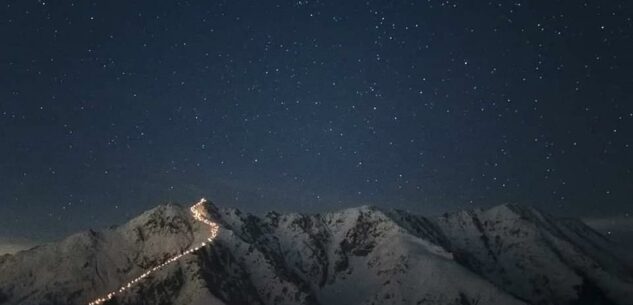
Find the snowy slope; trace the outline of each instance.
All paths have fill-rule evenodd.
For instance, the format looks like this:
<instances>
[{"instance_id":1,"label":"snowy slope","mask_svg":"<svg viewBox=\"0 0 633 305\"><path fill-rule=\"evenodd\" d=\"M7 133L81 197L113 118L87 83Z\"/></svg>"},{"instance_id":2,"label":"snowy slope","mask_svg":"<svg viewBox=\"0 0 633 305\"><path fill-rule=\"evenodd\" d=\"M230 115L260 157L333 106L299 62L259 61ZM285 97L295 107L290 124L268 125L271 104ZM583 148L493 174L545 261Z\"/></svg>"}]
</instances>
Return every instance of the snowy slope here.
<instances>
[{"instance_id":1,"label":"snowy slope","mask_svg":"<svg viewBox=\"0 0 633 305\"><path fill-rule=\"evenodd\" d=\"M633 273L614 257L600 248L600 243L606 242L599 234L580 222L554 219L534 209L511 205L503 205L487 210L465 211L441 217L437 223L450 241L449 247L461 263L512 294L522 299L535 304L571 304L580 297L585 304L633 304Z\"/></svg>"},{"instance_id":2,"label":"snowy slope","mask_svg":"<svg viewBox=\"0 0 633 305\"><path fill-rule=\"evenodd\" d=\"M532 209L506 205L486 210L464 211L432 219L395 210L386 211L367 206L323 214L279 214L274 212L258 217L233 209L220 209L207 202L208 217L222 228L212 244L148 277L137 286L112 300L109 304L224 304L334 304L633 304L633 273L605 250L608 240L578 221L555 219ZM206 239L206 229L192 218L187 209L178 205L161 205L119 227L98 232L91 231L70 236L63 241L0 257L0 304L84 304L169 258Z\"/></svg>"}]
</instances>

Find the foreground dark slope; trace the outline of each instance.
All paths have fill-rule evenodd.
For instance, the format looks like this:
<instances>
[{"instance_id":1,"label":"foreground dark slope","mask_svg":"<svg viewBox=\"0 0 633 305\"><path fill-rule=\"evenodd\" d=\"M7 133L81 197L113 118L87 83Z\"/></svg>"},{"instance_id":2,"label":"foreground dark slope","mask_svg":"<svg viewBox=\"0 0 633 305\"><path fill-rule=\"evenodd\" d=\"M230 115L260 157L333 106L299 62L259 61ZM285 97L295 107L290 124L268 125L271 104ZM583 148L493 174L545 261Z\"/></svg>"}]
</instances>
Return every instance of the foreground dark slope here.
<instances>
[{"instance_id":1,"label":"foreground dark slope","mask_svg":"<svg viewBox=\"0 0 633 305\"><path fill-rule=\"evenodd\" d=\"M220 234L213 244L149 277L131 291L112 300L111 304L441 304L633 304L633 273L605 250L609 242L579 221L555 219L532 209L511 205L505 205L486 210L463 211L432 219L395 210L386 211L370 207L362 207L331 213L310 215L269 213L260 218L232 209L219 209L208 203L210 218L221 225ZM192 219L186 208L176 205L164 205L149 211L122 226L100 232L91 231L74 235L58 243L48 244L15 254L0 257L0 304L85 304L91 299L113 289L151 267L205 239L206 229Z\"/></svg>"}]
</instances>

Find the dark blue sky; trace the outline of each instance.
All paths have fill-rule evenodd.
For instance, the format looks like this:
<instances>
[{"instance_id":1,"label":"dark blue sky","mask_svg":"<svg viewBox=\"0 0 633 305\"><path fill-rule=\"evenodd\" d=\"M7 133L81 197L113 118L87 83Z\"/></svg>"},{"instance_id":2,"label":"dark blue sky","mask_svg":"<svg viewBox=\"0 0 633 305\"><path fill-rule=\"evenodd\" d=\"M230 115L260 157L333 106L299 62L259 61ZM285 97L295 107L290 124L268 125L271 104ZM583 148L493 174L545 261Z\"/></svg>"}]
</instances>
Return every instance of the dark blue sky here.
<instances>
[{"instance_id":1,"label":"dark blue sky","mask_svg":"<svg viewBox=\"0 0 633 305\"><path fill-rule=\"evenodd\" d=\"M319 211L368 204L432 213L512 202L535 206L556 214L585 217L629 215L633 200L633 5L626 1L546 1L516 2L427 1L7 1L0 9L0 234L42 239L56 238L77 230L119 223L157 204L173 200L186 203L204 195L220 205L250 210Z\"/></svg>"}]
</instances>

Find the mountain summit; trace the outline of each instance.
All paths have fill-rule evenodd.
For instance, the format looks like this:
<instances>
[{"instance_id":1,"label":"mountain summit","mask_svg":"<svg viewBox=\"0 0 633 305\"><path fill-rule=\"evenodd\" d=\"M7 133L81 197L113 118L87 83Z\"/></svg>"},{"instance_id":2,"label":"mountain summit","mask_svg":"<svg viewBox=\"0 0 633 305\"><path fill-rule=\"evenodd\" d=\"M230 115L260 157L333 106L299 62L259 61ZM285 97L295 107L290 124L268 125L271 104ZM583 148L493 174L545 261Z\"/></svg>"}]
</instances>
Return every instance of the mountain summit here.
<instances>
[{"instance_id":1,"label":"mountain summit","mask_svg":"<svg viewBox=\"0 0 633 305\"><path fill-rule=\"evenodd\" d=\"M386 210L366 206L321 214L282 214L271 212L259 217L233 209L221 209L206 201L203 205L207 219L220 226L217 236L198 250L147 276L137 284L104 304L192 305L285 304L326 305L381 304L500 304L633 304L633 271L608 252L609 240L579 221L555 218L537 210L516 205L503 205L484 210L468 210L430 218L398 210ZM209 239L209 227L194 218L187 207L168 203L150 210L121 226L101 231L90 231L73 235L59 242L47 244L12 255L0 256L0 304L85 304L178 255Z\"/></svg>"}]
</instances>

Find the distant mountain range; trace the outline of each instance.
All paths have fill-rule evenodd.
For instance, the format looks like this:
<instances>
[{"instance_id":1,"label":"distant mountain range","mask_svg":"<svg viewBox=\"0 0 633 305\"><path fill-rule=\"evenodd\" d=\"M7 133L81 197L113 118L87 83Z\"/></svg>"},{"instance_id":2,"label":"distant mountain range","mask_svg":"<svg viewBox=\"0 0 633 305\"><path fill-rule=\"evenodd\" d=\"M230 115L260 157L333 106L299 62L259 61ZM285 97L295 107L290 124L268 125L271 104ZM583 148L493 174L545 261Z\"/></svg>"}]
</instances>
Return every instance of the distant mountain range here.
<instances>
[{"instance_id":1,"label":"distant mountain range","mask_svg":"<svg viewBox=\"0 0 633 305\"><path fill-rule=\"evenodd\" d=\"M259 217L233 209L221 209L207 202L204 207L212 220L220 225L219 236L210 244L146 278L136 286L105 304L183 305L300 304L344 305L399 304L511 305L516 304L633 304L633 270L610 253L610 241L578 220L554 218L535 209L516 205L503 205L485 210L470 210L429 218L399 210L387 210L366 206L322 214L282 214L271 212ZM187 207L169 204L159 206L120 226L101 231L90 231L73 235L59 242L46 244L12 255L0 256L0 304L45 304L49 305L84 304L138 276L150 268L194 246L207 238L208 228L193 219Z\"/></svg>"}]
</instances>

